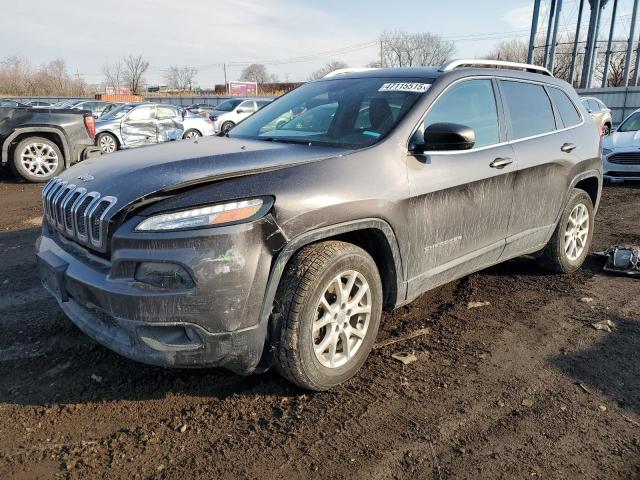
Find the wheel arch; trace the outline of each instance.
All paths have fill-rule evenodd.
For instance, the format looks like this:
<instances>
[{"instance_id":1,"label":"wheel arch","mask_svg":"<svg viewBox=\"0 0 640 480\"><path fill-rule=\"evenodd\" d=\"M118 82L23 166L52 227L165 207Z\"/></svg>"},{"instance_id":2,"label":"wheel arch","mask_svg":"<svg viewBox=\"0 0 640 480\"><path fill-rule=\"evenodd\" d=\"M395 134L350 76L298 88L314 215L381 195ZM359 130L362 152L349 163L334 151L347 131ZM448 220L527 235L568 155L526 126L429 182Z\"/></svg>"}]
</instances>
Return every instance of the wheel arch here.
<instances>
[{"instance_id":1,"label":"wheel arch","mask_svg":"<svg viewBox=\"0 0 640 480\"><path fill-rule=\"evenodd\" d=\"M68 141L64 132L54 127L26 127L14 130L5 140L2 146L2 163L3 165L10 161L13 147L23 139L35 136L46 138L54 142L62 151L65 168L69 167L71 163L71 156Z\"/></svg>"},{"instance_id":2,"label":"wheel arch","mask_svg":"<svg viewBox=\"0 0 640 480\"><path fill-rule=\"evenodd\" d=\"M263 367L268 367L267 354L271 349L269 344L270 339L277 338L276 334L280 325L278 312L272 311L277 290L283 274L294 256L301 248L314 243L331 240L338 240L352 243L362 248L372 256L379 270L383 287L383 308L388 309L392 308L403 302L406 297L406 283L404 279L404 267L401 259L398 241L392 228L386 221L376 218L368 218L324 227L307 232L289 241L273 261L271 270L265 291L260 319L260 323L266 326L266 337L265 350L261 363Z\"/></svg>"}]
</instances>

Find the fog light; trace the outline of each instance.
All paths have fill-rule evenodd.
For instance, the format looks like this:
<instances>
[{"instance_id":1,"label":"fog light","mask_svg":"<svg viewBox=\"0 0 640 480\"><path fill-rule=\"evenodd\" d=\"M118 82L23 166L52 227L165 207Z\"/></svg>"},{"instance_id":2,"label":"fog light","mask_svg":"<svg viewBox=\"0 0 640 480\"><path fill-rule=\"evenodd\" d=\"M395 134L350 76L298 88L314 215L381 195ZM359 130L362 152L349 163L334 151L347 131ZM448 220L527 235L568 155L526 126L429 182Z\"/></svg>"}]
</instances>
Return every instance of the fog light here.
<instances>
[{"instance_id":1,"label":"fog light","mask_svg":"<svg viewBox=\"0 0 640 480\"><path fill-rule=\"evenodd\" d=\"M176 264L159 262L145 262L137 265L134 278L138 281L160 288L169 289L186 289L193 288L195 285L189 273L181 266Z\"/></svg>"}]
</instances>

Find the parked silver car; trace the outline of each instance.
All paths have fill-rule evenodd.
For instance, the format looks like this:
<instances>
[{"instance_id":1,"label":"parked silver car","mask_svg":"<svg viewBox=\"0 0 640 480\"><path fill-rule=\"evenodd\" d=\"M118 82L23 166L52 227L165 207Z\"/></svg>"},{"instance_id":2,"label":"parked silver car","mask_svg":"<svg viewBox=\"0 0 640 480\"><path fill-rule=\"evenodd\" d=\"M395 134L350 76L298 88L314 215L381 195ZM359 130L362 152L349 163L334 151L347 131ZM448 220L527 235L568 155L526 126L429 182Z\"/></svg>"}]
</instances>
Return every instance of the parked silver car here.
<instances>
[{"instance_id":1,"label":"parked silver car","mask_svg":"<svg viewBox=\"0 0 640 480\"><path fill-rule=\"evenodd\" d=\"M214 129L216 133L226 133L238 123L251 115L261 108L270 103L272 100L257 100L242 98L233 98L224 101L215 107L215 110L209 112L209 117L213 122Z\"/></svg>"},{"instance_id":2,"label":"parked silver car","mask_svg":"<svg viewBox=\"0 0 640 480\"><path fill-rule=\"evenodd\" d=\"M629 115L611 135L604 139L603 146L603 166L604 178L610 181L619 182L626 180L640 180L640 108Z\"/></svg>"},{"instance_id":3,"label":"parked silver car","mask_svg":"<svg viewBox=\"0 0 640 480\"><path fill-rule=\"evenodd\" d=\"M81 101L76 103L68 108L75 110L86 110L91 112L94 118L98 118L121 105L122 103L107 102L103 101L97 101L92 100L88 101Z\"/></svg>"},{"instance_id":4,"label":"parked silver car","mask_svg":"<svg viewBox=\"0 0 640 480\"><path fill-rule=\"evenodd\" d=\"M612 112L601 100L594 97L581 97L581 102L595 123L600 127L601 135L604 136L608 136L612 129Z\"/></svg>"},{"instance_id":5,"label":"parked silver car","mask_svg":"<svg viewBox=\"0 0 640 480\"><path fill-rule=\"evenodd\" d=\"M96 121L96 145L100 147L102 153L111 153L119 149L129 148L175 140L215 134L211 120L184 111L178 107L172 105L145 103L129 103L116 108Z\"/></svg>"}]
</instances>

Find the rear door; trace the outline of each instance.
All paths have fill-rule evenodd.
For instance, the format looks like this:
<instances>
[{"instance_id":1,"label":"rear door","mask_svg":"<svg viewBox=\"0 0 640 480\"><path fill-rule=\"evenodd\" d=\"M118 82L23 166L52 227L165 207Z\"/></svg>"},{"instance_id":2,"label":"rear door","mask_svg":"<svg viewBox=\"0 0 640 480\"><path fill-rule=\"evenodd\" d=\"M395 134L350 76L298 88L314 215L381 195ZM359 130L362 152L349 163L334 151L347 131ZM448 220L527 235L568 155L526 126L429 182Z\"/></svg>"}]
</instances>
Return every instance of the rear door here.
<instances>
[{"instance_id":1,"label":"rear door","mask_svg":"<svg viewBox=\"0 0 640 480\"><path fill-rule=\"evenodd\" d=\"M547 242L555 227L555 223L567 191L571 167L575 157L567 146L577 147L575 136L578 130L571 128L583 121L570 100L560 91L535 83L516 80L500 80L499 83L503 98L511 142L518 164L518 170L515 183L515 191L504 258L522 254L543 247ZM564 126L559 114L555 115L550 96L564 95L557 98L562 101L562 108L566 113L568 128Z\"/></svg>"},{"instance_id":2,"label":"rear door","mask_svg":"<svg viewBox=\"0 0 640 480\"><path fill-rule=\"evenodd\" d=\"M156 121L156 109L155 105L141 105L132 110L121 123L121 133L124 144L129 147L146 145L157 142Z\"/></svg>"},{"instance_id":3,"label":"rear door","mask_svg":"<svg viewBox=\"0 0 640 480\"><path fill-rule=\"evenodd\" d=\"M464 80L453 84L434 102L414 138L420 138L428 125L445 122L463 125L474 129L476 141L473 149L454 151L430 151L407 158L411 198L408 210L411 252L408 266L410 277L409 296L413 297L423 291L495 262L503 251L510 216L516 167L511 147L505 142L505 130L501 127L502 121L501 106L494 81L488 77Z\"/></svg>"},{"instance_id":4,"label":"rear door","mask_svg":"<svg viewBox=\"0 0 640 480\"><path fill-rule=\"evenodd\" d=\"M171 140L176 140L182 138L183 132L182 116L177 108L172 106L157 105L156 113L157 115L157 120L156 124L157 128L157 140L159 143Z\"/></svg>"}]
</instances>

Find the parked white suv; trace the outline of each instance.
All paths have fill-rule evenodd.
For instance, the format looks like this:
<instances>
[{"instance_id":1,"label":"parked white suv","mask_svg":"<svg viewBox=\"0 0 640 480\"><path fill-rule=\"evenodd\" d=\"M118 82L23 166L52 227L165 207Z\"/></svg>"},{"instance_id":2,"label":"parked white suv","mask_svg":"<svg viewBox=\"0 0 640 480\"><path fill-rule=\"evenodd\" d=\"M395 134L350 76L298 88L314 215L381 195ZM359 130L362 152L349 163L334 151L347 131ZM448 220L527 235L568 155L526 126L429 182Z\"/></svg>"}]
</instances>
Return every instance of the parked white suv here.
<instances>
[{"instance_id":1,"label":"parked white suv","mask_svg":"<svg viewBox=\"0 0 640 480\"><path fill-rule=\"evenodd\" d=\"M209 117L213 122L213 126L216 133L226 133L238 123L272 101L270 100L257 100L242 98L233 98L224 101L215 107L215 110L209 113Z\"/></svg>"}]
</instances>

